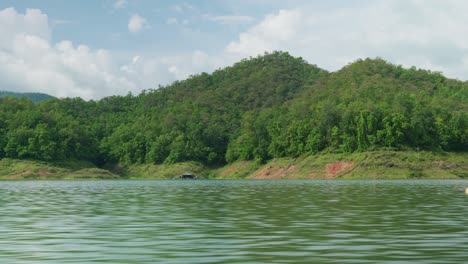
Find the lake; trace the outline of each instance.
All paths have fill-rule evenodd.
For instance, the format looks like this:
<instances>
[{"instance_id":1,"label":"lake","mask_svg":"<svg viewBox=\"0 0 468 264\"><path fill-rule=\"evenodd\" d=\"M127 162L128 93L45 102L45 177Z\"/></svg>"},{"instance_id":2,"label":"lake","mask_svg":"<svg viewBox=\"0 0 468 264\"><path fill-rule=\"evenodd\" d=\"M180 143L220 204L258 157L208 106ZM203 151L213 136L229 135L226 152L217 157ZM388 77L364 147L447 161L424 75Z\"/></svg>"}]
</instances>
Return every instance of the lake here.
<instances>
[{"instance_id":1,"label":"lake","mask_svg":"<svg viewBox=\"0 0 468 264\"><path fill-rule=\"evenodd\" d=\"M0 181L0 263L239 263L460 263L468 261L468 195L464 195L464 187L468 187L468 181L449 180L378 181L226 181L222 180L117 181Z\"/></svg>"}]
</instances>

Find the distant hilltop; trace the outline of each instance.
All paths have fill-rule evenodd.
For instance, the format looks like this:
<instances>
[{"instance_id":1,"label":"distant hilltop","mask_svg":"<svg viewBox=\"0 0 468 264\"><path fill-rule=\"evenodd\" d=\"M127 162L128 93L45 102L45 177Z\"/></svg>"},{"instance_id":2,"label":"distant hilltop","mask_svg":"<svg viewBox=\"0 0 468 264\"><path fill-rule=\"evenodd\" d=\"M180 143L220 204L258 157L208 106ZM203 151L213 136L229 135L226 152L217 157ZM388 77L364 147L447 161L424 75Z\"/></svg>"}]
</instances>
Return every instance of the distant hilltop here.
<instances>
[{"instance_id":1,"label":"distant hilltop","mask_svg":"<svg viewBox=\"0 0 468 264\"><path fill-rule=\"evenodd\" d=\"M0 91L0 97L9 97L22 98L26 98L30 100L35 103L52 99L54 99L56 98L52 96L47 94L41 93L21 93L5 91Z\"/></svg>"}]
</instances>

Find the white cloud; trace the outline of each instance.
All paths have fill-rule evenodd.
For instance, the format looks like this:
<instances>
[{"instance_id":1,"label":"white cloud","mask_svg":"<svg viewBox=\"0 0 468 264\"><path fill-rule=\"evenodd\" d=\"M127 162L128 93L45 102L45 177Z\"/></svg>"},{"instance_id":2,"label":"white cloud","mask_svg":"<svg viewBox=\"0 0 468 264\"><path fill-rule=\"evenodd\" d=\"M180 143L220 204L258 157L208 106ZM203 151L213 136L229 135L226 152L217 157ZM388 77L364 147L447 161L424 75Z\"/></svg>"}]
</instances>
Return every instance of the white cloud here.
<instances>
[{"instance_id":1,"label":"white cloud","mask_svg":"<svg viewBox=\"0 0 468 264\"><path fill-rule=\"evenodd\" d=\"M333 9L327 11L315 10L313 5L306 5L296 9L282 10L277 13L266 16L262 21L244 32L240 33L238 39L228 44L225 50L226 54L232 58L240 58L260 54L265 51L280 50L290 51L293 55L302 56L310 62L331 70L336 70L358 58L369 57L382 57L395 63L407 66L415 65L419 67L442 71L449 76L468 79L468 26L468 17L464 14L468 13L468 3L463 1L423 1L413 0L409 1L395 0L393 1L373 1L363 6Z\"/></svg>"},{"instance_id":2,"label":"white cloud","mask_svg":"<svg viewBox=\"0 0 468 264\"><path fill-rule=\"evenodd\" d=\"M75 97L79 96L85 99L97 99L111 95L123 95L130 92L137 94L143 89L154 88L159 84L167 84L177 79L183 79L192 74L213 69L224 63L219 57L212 57L199 50L174 56L156 56L135 55L127 58L127 62L122 64L116 60L117 55L103 49L92 49L85 45L78 45L66 40L60 41L55 44L51 42L51 33L48 16L38 10L27 10L24 15L13 9L0 10L0 89L22 92L42 92L61 97Z\"/></svg>"},{"instance_id":3,"label":"white cloud","mask_svg":"<svg viewBox=\"0 0 468 264\"><path fill-rule=\"evenodd\" d=\"M197 10L194 6L191 5L186 2L183 2L183 3L176 5L171 6L170 9L175 12L179 13L183 13L192 11Z\"/></svg>"},{"instance_id":4,"label":"white cloud","mask_svg":"<svg viewBox=\"0 0 468 264\"><path fill-rule=\"evenodd\" d=\"M48 17L38 9L28 9L25 14L18 13L15 9L9 8L0 11L0 89L24 92L42 92L61 97L71 97L80 96L86 99L99 98L106 95L117 94L124 94L129 91L139 91L139 83L125 75L121 74L111 54L105 50L93 50L85 45L75 46L71 41L61 41L54 45L51 41L51 34Z\"/></svg>"},{"instance_id":5,"label":"white cloud","mask_svg":"<svg viewBox=\"0 0 468 264\"><path fill-rule=\"evenodd\" d=\"M251 55L260 54L264 52L279 49L283 49L290 44L290 42L302 37L298 34L302 25L304 18L301 12L297 10L280 10L278 14L274 15L269 15L262 21L247 31L240 34L239 41L230 43L225 50L229 53L238 55L241 57L245 57Z\"/></svg>"},{"instance_id":6,"label":"white cloud","mask_svg":"<svg viewBox=\"0 0 468 264\"><path fill-rule=\"evenodd\" d=\"M56 19L52 19L50 22L50 23L52 27L56 26L69 24L74 23L72 20Z\"/></svg>"},{"instance_id":7,"label":"white cloud","mask_svg":"<svg viewBox=\"0 0 468 264\"><path fill-rule=\"evenodd\" d=\"M136 33L140 32L147 23L146 19L136 14L130 17L128 24L128 30L132 33Z\"/></svg>"},{"instance_id":8,"label":"white cloud","mask_svg":"<svg viewBox=\"0 0 468 264\"><path fill-rule=\"evenodd\" d=\"M174 17L171 17L166 20L166 24L171 25L179 24L178 23L178 19Z\"/></svg>"},{"instance_id":9,"label":"white cloud","mask_svg":"<svg viewBox=\"0 0 468 264\"><path fill-rule=\"evenodd\" d=\"M123 55L113 53L104 49L95 49L67 41L52 42L51 20L41 10L29 9L21 14L11 7L0 11L0 89L19 91L41 91L60 97L71 96L80 96L86 99L97 99L107 95L126 94L129 90L136 94L143 89L155 88L157 84L167 84L177 79L184 79L191 75L225 66L246 57L261 54L266 51L280 50L289 51L292 55L301 56L310 62L330 70L336 70L358 58L378 56L398 64L409 66L413 65L443 72L451 77L468 79L468 26L468 16L468 2L458 1L443 1L394 0L390 1L370 1L360 5L343 8L318 9L307 1L295 9L284 9L268 15L245 31L238 34L235 40L226 43L225 49L219 51L202 49L189 52L157 56L127 52ZM129 32L136 33L148 26L146 20L136 14L129 20ZM237 20L233 18L218 17L218 22ZM189 23L184 20L177 19L178 24Z\"/></svg>"},{"instance_id":10,"label":"white cloud","mask_svg":"<svg viewBox=\"0 0 468 264\"><path fill-rule=\"evenodd\" d=\"M25 14L18 14L15 9L11 8L7 8L0 11L0 49L3 48L3 49L11 47L11 42L15 36L22 34L28 34L36 36L47 41L49 41L51 37L51 31L48 24L48 17L39 10L35 9L27 9Z\"/></svg>"},{"instance_id":11,"label":"white cloud","mask_svg":"<svg viewBox=\"0 0 468 264\"><path fill-rule=\"evenodd\" d=\"M113 7L116 9L122 9L126 7L127 5L127 1L125 0L118 0L114 2Z\"/></svg>"},{"instance_id":12,"label":"white cloud","mask_svg":"<svg viewBox=\"0 0 468 264\"><path fill-rule=\"evenodd\" d=\"M174 17L170 17L166 20L166 24L169 25L181 25L185 26L189 24L189 20L187 19L180 20Z\"/></svg>"},{"instance_id":13,"label":"white cloud","mask_svg":"<svg viewBox=\"0 0 468 264\"><path fill-rule=\"evenodd\" d=\"M172 10L176 12L181 13L184 11L182 6L178 5L175 5L171 7Z\"/></svg>"},{"instance_id":14,"label":"white cloud","mask_svg":"<svg viewBox=\"0 0 468 264\"><path fill-rule=\"evenodd\" d=\"M205 17L209 20L221 23L222 24L226 25L245 24L250 23L254 21L254 18L250 16L240 15L232 15L218 16L206 15Z\"/></svg>"},{"instance_id":15,"label":"white cloud","mask_svg":"<svg viewBox=\"0 0 468 264\"><path fill-rule=\"evenodd\" d=\"M153 87L157 84L167 84L175 80L179 80L184 79L194 74L200 73L204 71L210 71L226 63L223 57L211 56L200 50L195 51L190 53L185 53L174 56L158 57L149 57L137 56L133 58L131 62L121 67L120 70L127 74L132 75L139 80L143 88L148 88Z\"/></svg>"}]
</instances>

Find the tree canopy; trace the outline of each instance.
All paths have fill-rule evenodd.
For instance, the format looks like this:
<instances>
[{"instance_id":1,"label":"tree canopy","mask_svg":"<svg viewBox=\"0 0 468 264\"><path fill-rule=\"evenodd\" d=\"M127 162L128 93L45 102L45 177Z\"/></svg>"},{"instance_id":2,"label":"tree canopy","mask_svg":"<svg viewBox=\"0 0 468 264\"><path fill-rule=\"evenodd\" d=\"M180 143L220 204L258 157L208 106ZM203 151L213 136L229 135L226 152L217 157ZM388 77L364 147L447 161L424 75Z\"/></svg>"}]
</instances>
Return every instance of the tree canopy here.
<instances>
[{"instance_id":1,"label":"tree canopy","mask_svg":"<svg viewBox=\"0 0 468 264\"><path fill-rule=\"evenodd\" d=\"M35 104L26 98L0 97L0 158L38 159L46 161L68 159L85 160L101 165L108 163L132 164L139 163L171 163L185 161L198 161L208 165L221 165L239 160L256 160L260 162L279 157L292 157L324 151L342 152L346 153L386 148L397 149L420 149L454 151L468 151L468 83L446 78L441 73L413 68L407 69L379 59L358 60L336 72L330 73L284 52L275 52L243 60L229 67L217 70L211 74L203 73L158 89L147 90L138 95L112 96L96 101L85 101L79 98L49 99Z\"/></svg>"}]
</instances>

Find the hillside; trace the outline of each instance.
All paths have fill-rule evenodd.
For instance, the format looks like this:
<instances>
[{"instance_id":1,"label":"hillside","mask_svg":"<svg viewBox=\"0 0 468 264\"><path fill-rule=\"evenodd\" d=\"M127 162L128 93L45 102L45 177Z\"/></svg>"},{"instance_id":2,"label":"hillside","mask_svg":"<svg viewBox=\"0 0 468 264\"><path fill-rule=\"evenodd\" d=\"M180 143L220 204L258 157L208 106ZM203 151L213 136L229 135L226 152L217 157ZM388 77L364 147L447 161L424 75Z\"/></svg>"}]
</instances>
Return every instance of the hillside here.
<instances>
[{"instance_id":1,"label":"hillside","mask_svg":"<svg viewBox=\"0 0 468 264\"><path fill-rule=\"evenodd\" d=\"M47 100L53 99L56 98L47 94L41 93L20 93L5 91L0 91L0 97L7 97L22 98L26 98L30 100L35 103L36 103Z\"/></svg>"},{"instance_id":2,"label":"hillside","mask_svg":"<svg viewBox=\"0 0 468 264\"><path fill-rule=\"evenodd\" d=\"M323 151L350 153L381 149L404 150L410 149L421 150L468 151L468 83L449 79L438 73L413 68L407 69L390 64L380 59L367 59L357 61L334 73L327 75L305 89L295 98L280 106L267 109L244 116L241 133L233 143L227 154L228 161L256 159L262 161L282 157L296 157L306 153L315 153Z\"/></svg>"},{"instance_id":3,"label":"hillside","mask_svg":"<svg viewBox=\"0 0 468 264\"><path fill-rule=\"evenodd\" d=\"M155 90L148 90L136 96L111 96L98 101L85 101L79 98L52 99L35 104L28 101L11 98L0 98L0 158L37 160L52 162L74 160L90 162L100 167L111 168L118 165L126 168L145 165L170 164L189 161L213 168L247 160L259 164L278 159L292 159L323 153L346 156L375 151L426 151L467 153L468 147L468 83L446 78L439 73L413 68L407 69L376 59L357 60L336 72L330 73L284 52L275 52L246 60L209 74L203 73Z\"/></svg>"}]
</instances>

